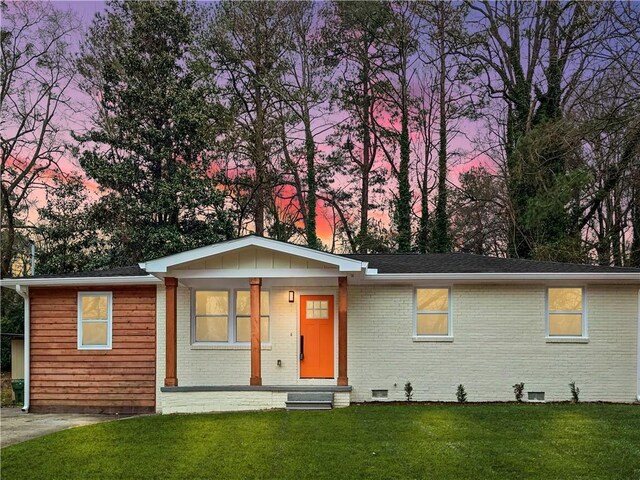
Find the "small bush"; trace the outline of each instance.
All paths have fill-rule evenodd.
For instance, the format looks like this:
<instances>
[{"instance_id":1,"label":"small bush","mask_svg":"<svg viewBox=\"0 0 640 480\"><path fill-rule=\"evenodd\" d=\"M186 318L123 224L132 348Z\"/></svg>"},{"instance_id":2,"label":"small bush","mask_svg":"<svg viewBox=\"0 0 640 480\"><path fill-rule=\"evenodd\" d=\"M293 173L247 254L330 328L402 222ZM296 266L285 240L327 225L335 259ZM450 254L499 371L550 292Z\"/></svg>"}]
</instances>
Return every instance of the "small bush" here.
<instances>
[{"instance_id":1,"label":"small bush","mask_svg":"<svg viewBox=\"0 0 640 480\"><path fill-rule=\"evenodd\" d=\"M524 390L525 382L514 384L513 387L516 401L518 402L522 402L522 401Z\"/></svg>"},{"instance_id":2,"label":"small bush","mask_svg":"<svg viewBox=\"0 0 640 480\"><path fill-rule=\"evenodd\" d=\"M458 384L456 395L458 402L463 403L465 403L467 399L467 394L466 392L463 384Z\"/></svg>"},{"instance_id":3,"label":"small bush","mask_svg":"<svg viewBox=\"0 0 640 480\"><path fill-rule=\"evenodd\" d=\"M405 395L407 402L408 402L412 401L413 391L413 387L411 383L412 382L406 382L404 388Z\"/></svg>"},{"instance_id":4,"label":"small bush","mask_svg":"<svg viewBox=\"0 0 640 480\"><path fill-rule=\"evenodd\" d=\"M579 398L580 390L576 385L574 381L570 381L569 385L572 397L572 403L575 403L574 404L579 402Z\"/></svg>"}]
</instances>

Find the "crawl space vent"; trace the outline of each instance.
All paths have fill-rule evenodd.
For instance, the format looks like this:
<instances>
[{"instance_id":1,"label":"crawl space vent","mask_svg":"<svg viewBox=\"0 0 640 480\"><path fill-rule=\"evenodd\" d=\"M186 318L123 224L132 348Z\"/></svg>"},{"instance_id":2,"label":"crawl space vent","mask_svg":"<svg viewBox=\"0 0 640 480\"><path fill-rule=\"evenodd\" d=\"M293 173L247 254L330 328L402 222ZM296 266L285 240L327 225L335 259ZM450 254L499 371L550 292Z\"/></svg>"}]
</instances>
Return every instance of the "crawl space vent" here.
<instances>
[{"instance_id":1,"label":"crawl space vent","mask_svg":"<svg viewBox=\"0 0 640 480\"><path fill-rule=\"evenodd\" d=\"M530 401L534 401L543 402L545 399L545 392L528 392L528 400Z\"/></svg>"},{"instance_id":2,"label":"crawl space vent","mask_svg":"<svg viewBox=\"0 0 640 480\"><path fill-rule=\"evenodd\" d=\"M372 390L372 398L377 399L383 399L388 398L388 390L384 389L378 389L376 390Z\"/></svg>"}]
</instances>

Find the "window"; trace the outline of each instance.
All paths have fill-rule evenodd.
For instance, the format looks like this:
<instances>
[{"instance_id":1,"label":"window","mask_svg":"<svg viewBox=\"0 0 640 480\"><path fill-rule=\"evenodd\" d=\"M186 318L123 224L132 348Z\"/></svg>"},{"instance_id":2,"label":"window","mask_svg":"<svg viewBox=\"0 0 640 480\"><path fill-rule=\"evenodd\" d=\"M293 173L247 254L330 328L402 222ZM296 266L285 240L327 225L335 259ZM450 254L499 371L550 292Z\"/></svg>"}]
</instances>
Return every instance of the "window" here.
<instances>
[{"instance_id":1,"label":"window","mask_svg":"<svg viewBox=\"0 0 640 480\"><path fill-rule=\"evenodd\" d=\"M533 401L544 402L545 400L545 392L528 392L528 399L529 401Z\"/></svg>"},{"instance_id":2,"label":"window","mask_svg":"<svg viewBox=\"0 0 640 480\"><path fill-rule=\"evenodd\" d=\"M229 315L229 292L225 291L197 291L195 294L195 334L194 338L195 342L227 342L229 339L228 331Z\"/></svg>"},{"instance_id":3,"label":"window","mask_svg":"<svg viewBox=\"0 0 640 480\"><path fill-rule=\"evenodd\" d=\"M250 321L250 292L246 290L229 291L225 290L200 290L194 292L193 337L193 343L249 343L251 330ZM261 290L261 342L269 342L269 292Z\"/></svg>"},{"instance_id":4,"label":"window","mask_svg":"<svg viewBox=\"0 0 640 480\"><path fill-rule=\"evenodd\" d=\"M236 291L236 342L250 342L251 338L250 334L251 330L250 321L250 291ZM261 290L260 306L261 312L261 325L260 329L261 335L261 342L265 343L269 341L269 292Z\"/></svg>"},{"instance_id":5,"label":"window","mask_svg":"<svg viewBox=\"0 0 640 480\"><path fill-rule=\"evenodd\" d=\"M586 336L584 309L584 292L582 288L549 288L547 294L547 309L548 313L547 328L547 334L551 337L555 336L562 337L579 337Z\"/></svg>"},{"instance_id":6,"label":"window","mask_svg":"<svg viewBox=\"0 0 640 480\"><path fill-rule=\"evenodd\" d=\"M450 290L447 288L418 288L416 291L416 319L415 332L417 336L451 336L451 331L450 314L449 310L450 306Z\"/></svg>"},{"instance_id":7,"label":"window","mask_svg":"<svg viewBox=\"0 0 640 480\"><path fill-rule=\"evenodd\" d=\"M111 292L80 292L78 295L78 349L111 349L112 335L112 296Z\"/></svg>"},{"instance_id":8,"label":"window","mask_svg":"<svg viewBox=\"0 0 640 480\"><path fill-rule=\"evenodd\" d=\"M329 319L328 301L324 300L310 300L306 302L306 319Z\"/></svg>"}]
</instances>

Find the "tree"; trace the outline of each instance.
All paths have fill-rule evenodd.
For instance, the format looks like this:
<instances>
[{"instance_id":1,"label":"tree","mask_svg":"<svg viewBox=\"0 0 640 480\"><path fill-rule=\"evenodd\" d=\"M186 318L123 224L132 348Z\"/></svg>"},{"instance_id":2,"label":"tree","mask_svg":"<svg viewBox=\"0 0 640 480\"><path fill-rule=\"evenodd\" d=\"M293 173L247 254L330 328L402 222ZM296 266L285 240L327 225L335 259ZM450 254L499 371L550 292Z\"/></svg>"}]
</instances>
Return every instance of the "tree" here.
<instances>
[{"instance_id":1,"label":"tree","mask_svg":"<svg viewBox=\"0 0 640 480\"><path fill-rule=\"evenodd\" d=\"M76 19L71 13L57 9L51 3L29 2L2 2L0 6L3 18L0 42L1 53L0 86L1 201L0 222L2 229L2 245L0 249L0 273L4 276L10 274L20 235L17 231L24 226L29 212L28 203L33 190L47 188L47 176L58 169L58 162L65 150L63 120L65 116L73 114L73 105L68 91L75 73L68 43L68 36L79 28Z\"/></svg>"},{"instance_id":2,"label":"tree","mask_svg":"<svg viewBox=\"0 0 640 480\"><path fill-rule=\"evenodd\" d=\"M231 224L222 193L218 190L210 151L226 128L227 114L217 101L215 91L204 79L208 65L199 52L197 41L199 12L193 4L169 0L159 2L109 1L107 13L97 15L82 50L79 67L84 80L83 87L98 103L91 130L78 136L80 164L88 176L98 182L102 195L95 208L99 215L99 234L107 238L110 246L108 265L124 265L213 243L231 237Z\"/></svg>"},{"instance_id":3,"label":"tree","mask_svg":"<svg viewBox=\"0 0 640 480\"><path fill-rule=\"evenodd\" d=\"M415 165L416 181L420 196L420 213L416 247L420 253L428 253L431 249L431 233L430 198L434 188L431 178L431 166L433 162L434 129L437 118L437 100L432 88L433 80L429 71L423 69L418 76L417 85L419 102L416 114L416 133L418 141L414 142L416 160Z\"/></svg>"},{"instance_id":4,"label":"tree","mask_svg":"<svg viewBox=\"0 0 640 480\"><path fill-rule=\"evenodd\" d=\"M466 55L484 70L484 86L489 97L502 101L505 110L503 142L511 216L509 255L528 258L533 257L562 260L581 258L581 252L574 250L579 244L580 226L571 212L580 209L575 205L565 204L558 208L561 200L572 202L579 196L581 173L572 171L571 162L576 155L576 145L566 145L562 136L553 133L572 129L564 115L563 109L580 84L605 71L609 60L598 58L610 36L606 20L610 17L611 7L605 4L555 1L540 3L512 2L492 2L469 3L473 20L468 23L472 34L468 40Z\"/></svg>"},{"instance_id":5,"label":"tree","mask_svg":"<svg viewBox=\"0 0 640 480\"><path fill-rule=\"evenodd\" d=\"M447 213L447 174L448 170L447 163L447 131L448 127L446 82L447 72L447 17L452 12L444 2L436 3L436 20L435 37L438 61L438 80L439 130L438 165L438 192L433 233L432 248L434 252L447 252L451 250L451 240L449 234L449 223Z\"/></svg>"},{"instance_id":6,"label":"tree","mask_svg":"<svg viewBox=\"0 0 640 480\"><path fill-rule=\"evenodd\" d=\"M242 187L243 197L248 198L253 215L253 227L257 235L264 236L268 228L265 216L275 184L275 168L272 162L281 154L281 124L283 117L277 86L287 66L286 55L292 47L291 16L295 4L287 2L245 2L223 1L215 6L207 37L207 45L217 81L222 84L223 91L233 122L226 136L224 147L229 168L235 170L246 183Z\"/></svg>"},{"instance_id":7,"label":"tree","mask_svg":"<svg viewBox=\"0 0 640 480\"><path fill-rule=\"evenodd\" d=\"M370 228L370 209L375 205L372 201L372 190L384 184L385 176L380 167L381 144L382 138L375 118L384 108L383 95L388 86L384 73L390 69L392 55L384 41L386 30L391 23L392 13L387 2L335 2L325 11L326 36L335 39L333 57L338 64L340 79L337 83L336 99L348 118L335 130L333 143L339 150L334 157L337 161L336 165L347 176L354 179L353 191L331 196L335 199L342 196L349 201L357 202L358 233L349 232L347 236L353 239L355 250L362 252L384 248L382 238L374 235ZM345 229L354 230L350 222L342 222Z\"/></svg>"},{"instance_id":8,"label":"tree","mask_svg":"<svg viewBox=\"0 0 640 480\"><path fill-rule=\"evenodd\" d=\"M425 109L421 114L421 131L432 127L435 132L423 133L423 137L428 139L437 152L437 193L435 209L430 233L429 250L437 252L446 252L451 251L453 244L450 231L448 206L449 182L448 173L456 153L449 145L459 133L457 122L473 114L474 93L469 87L469 67L458 53L463 36L465 15L468 7L442 2L434 3L417 3L414 8L420 20L419 29L424 40L421 47L421 58L427 71L422 77L421 90L422 95L428 97L421 102ZM427 212L428 198L423 198L423 216ZM427 237L425 221L422 237ZM437 126L428 125L427 120L431 123L437 122Z\"/></svg>"},{"instance_id":9,"label":"tree","mask_svg":"<svg viewBox=\"0 0 640 480\"><path fill-rule=\"evenodd\" d=\"M285 123L283 120L283 151L285 159L286 170L293 179L292 183L296 192L296 198L303 222L307 245L313 248L319 248L321 244L317 234L317 219L318 187L323 181L318 170L318 159L319 155L316 137L318 128L323 130L329 127L319 121L329 108L326 104L330 91L333 65L326 61L328 40L323 38L317 22L319 22L318 10L313 2L301 1L293 4L290 16L292 36L287 65L277 92L284 105L283 110L290 114L292 123L303 132L303 146L292 151L290 144L295 144L288 137L285 131ZM304 162L295 161L295 150L301 152Z\"/></svg>"},{"instance_id":10,"label":"tree","mask_svg":"<svg viewBox=\"0 0 640 480\"><path fill-rule=\"evenodd\" d=\"M390 117L388 126L380 125L379 119L374 116L376 127L374 134L379 131L390 137L392 145L397 142L399 157L397 162L393 151L386 147L384 138L378 139L398 184L398 192L396 196L392 191L394 209L392 218L397 230L397 247L399 252L409 252L412 248L412 195L410 179L411 147L410 126L414 100L410 91L416 57L418 42L414 14L410 3L402 1L389 2L388 8L391 13L388 24L381 39L390 55L387 65L380 64L389 71L382 73L388 80L380 85L384 87L381 93ZM401 124L398 132L396 123Z\"/></svg>"},{"instance_id":11,"label":"tree","mask_svg":"<svg viewBox=\"0 0 640 480\"><path fill-rule=\"evenodd\" d=\"M24 333L24 300L15 290L11 290L7 288L2 288L0 293L1 297L0 306L0 330L4 333ZM3 335L0 339L0 371L6 372L11 370L11 338Z\"/></svg>"},{"instance_id":12,"label":"tree","mask_svg":"<svg viewBox=\"0 0 640 480\"><path fill-rule=\"evenodd\" d=\"M46 205L38 210L39 220L35 233L38 238L37 270L39 274L55 274L88 271L101 268L109 263L105 255L107 248L104 240L96 233L95 225L101 221L101 212L99 208L94 212L94 205L90 203L83 179L74 175L55 178L52 187L47 194Z\"/></svg>"},{"instance_id":13,"label":"tree","mask_svg":"<svg viewBox=\"0 0 640 480\"><path fill-rule=\"evenodd\" d=\"M476 167L460 174L459 181L459 188L453 189L451 203L449 207L452 219L452 230L455 234L454 243L456 250L481 255L505 256L507 252L508 225L506 221L507 215L507 209L505 203L505 186L500 175L493 174L483 167Z\"/></svg>"}]
</instances>

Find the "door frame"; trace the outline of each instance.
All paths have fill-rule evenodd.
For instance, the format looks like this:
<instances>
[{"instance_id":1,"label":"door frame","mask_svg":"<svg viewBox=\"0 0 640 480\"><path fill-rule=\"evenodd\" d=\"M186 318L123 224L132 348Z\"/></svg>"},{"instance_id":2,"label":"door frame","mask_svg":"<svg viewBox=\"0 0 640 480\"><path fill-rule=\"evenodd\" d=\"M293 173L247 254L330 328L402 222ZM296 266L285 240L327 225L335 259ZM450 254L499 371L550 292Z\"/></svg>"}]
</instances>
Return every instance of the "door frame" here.
<instances>
[{"instance_id":1,"label":"door frame","mask_svg":"<svg viewBox=\"0 0 640 480\"><path fill-rule=\"evenodd\" d=\"M296 324L295 328L296 342L295 354L296 368L296 382L302 384L314 384L335 385L337 380L338 372L338 336L337 332L338 324L338 310L336 302L337 298L337 292L332 286L330 291L307 290L307 289L296 290L296 299L295 303L296 309ZM329 378L309 378L301 377L300 356L300 343L299 339L301 330L301 305L303 296L324 296L333 298L334 311L333 326L333 349L334 363L333 376Z\"/></svg>"}]
</instances>

